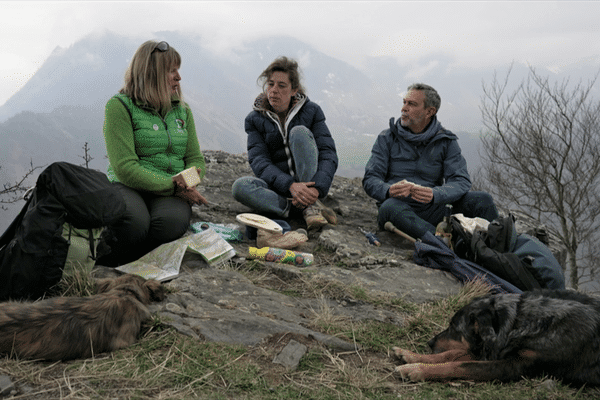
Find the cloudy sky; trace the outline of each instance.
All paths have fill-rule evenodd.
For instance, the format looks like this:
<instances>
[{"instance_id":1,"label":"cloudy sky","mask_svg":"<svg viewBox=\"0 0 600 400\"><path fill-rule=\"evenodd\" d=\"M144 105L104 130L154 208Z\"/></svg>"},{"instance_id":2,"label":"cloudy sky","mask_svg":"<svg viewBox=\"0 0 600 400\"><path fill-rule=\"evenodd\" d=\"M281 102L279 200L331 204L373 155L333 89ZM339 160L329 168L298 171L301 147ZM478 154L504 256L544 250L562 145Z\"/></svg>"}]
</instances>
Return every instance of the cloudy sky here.
<instances>
[{"instance_id":1,"label":"cloudy sky","mask_svg":"<svg viewBox=\"0 0 600 400\"><path fill-rule=\"evenodd\" d=\"M225 53L248 40L280 34L291 35L334 57L361 68L366 57L383 55L396 57L399 63L419 65L419 60L438 55L451 56L457 65L468 67L492 66L517 61L553 69L591 59L600 63L600 2L556 1L384 1L167 1L21 1L0 1L0 106L24 85L56 46L67 47L87 35L108 30L139 38L140 42L156 37L151 33L163 30L177 30L201 36L204 43L216 51Z\"/></svg>"}]
</instances>

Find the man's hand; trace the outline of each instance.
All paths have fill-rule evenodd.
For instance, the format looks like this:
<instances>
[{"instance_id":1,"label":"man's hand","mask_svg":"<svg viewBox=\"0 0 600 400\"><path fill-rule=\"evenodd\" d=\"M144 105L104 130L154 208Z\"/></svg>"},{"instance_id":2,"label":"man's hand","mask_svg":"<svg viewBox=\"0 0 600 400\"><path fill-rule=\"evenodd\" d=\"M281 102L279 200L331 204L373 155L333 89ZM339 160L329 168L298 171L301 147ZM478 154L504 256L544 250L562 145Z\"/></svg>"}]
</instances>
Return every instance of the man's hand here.
<instances>
[{"instance_id":1,"label":"man's hand","mask_svg":"<svg viewBox=\"0 0 600 400\"><path fill-rule=\"evenodd\" d=\"M313 187L316 182L294 182L289 189L292 196L292 204L299 208L304 208L313 204L318 200L319 193L317 189Z\"/></svg>"},{"instance_id":2,"label":"man's hand","mask_svg":"<svg viewBox=\"0 0 600 400\"><path fill-rule=\"evenodd\" d=\"M411 192L410 194L413 199L417 201L425 204L430 203L433 199L433 192L432 188L416 185L411 188Z\"/></svg>"},{"instance_id":3,"label":"man's hand","mask_svg":"<svg viewBox=\"0 0 600 400\"><path fill-rule=\"evenodd\" d=\"M404 180L403 180L390 186L389 191L390 197L401 197L405 198L410 196L417 201L425 204L430 203L433 199L433 192L432 188L426 187Z\"/></svg>"},{"instance_id":4,"label":"man's hand","mask_svg":"<svg viewBox=\"0 0 600 400\"><path fill-rule=\"evenodd\" d=\"M398 182L390 186L389 191L390 198L391 197L409 197L411 193L411 188L415 185L410 182L404 180L399 182Z\"/></svg>"}]
</instances>

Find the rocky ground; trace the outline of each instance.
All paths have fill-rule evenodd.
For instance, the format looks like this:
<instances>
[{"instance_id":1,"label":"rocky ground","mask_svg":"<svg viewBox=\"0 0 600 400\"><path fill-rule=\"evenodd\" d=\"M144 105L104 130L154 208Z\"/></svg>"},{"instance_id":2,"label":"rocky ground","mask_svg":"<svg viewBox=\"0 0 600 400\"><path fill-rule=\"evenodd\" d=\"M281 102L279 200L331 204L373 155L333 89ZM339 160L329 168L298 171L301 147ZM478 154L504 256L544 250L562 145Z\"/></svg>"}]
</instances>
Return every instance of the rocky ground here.
<instances>
[{"instance_id":1,"label":"rocky ground","mask_svg":"<svg viewBox=\"0 0 600 400\"><path fill-rule=\"evenodd\" d=\"M309 241L297 250L315 254L315 263L306 268L267 262L259 262L269 272L257 285L237 271L248 262L257 262L246 259L249 247L256 246L256 241L246 239L233 245L237 254L232 260L218 267L210 267L198 256L187 255L182 265L182 274L166 284L174 290L165 301L154 307L165 322L187 335L211 341L252 346L284 333L308 338L341 350L354 350L354 344L311 330L306 323L313 312L325 308L336 315L359 320L375 320L402 324L402 315L381 309L352 295L356 290L365 293L369 298L396 297L414 303L421 303L444 298L459 291L461 284L447 273L422 267L412 261L413 247L411 243L388 231L377 232L375 201L365 194L360 178L349 179L336 176L329 194L322 202L338 213L338 223L309 233ZM233 200L230 187L236 178L252 174L245 156L210 151L205 153L207 161L207 174L200 190L210 202L209 206L194 207L194 220L227 225L236 223L236 215L253 211ZM305 288L335 288L340 293L332 298L315 298L314 292L304 296L295 289L292 295L286 295L286 290L299 285ZM371 245L359 228L376 233L381 243L379 247ZM302 219L290 219L291 228L305 227Z\"/></svg>"},{"instance_id":2,"label":"rocky ground","mask_svg":"<svg viewBox=\"0 0 600 400\"><path fill-rule=\"evenodd\" d=\"M211 267L199 256L186 254L178 277L166 283L171 290L166 300L151 307L162 323L170 325L183 334L203 341L245 345L251 348L267 349L274 354L273 363L293 369L311 346L323 346L339 351L353 352L358 349L356 344L319 331L314 326L315 315L323 314L355 321L375 320L403 326L405 315L378 307L372 299L399 299L418 304L446 298L458 292L463 285L447 273L422 267L412 262L413 244L388 231L377 231L375 201L365 194L360 178L349 179L336 176L329 194L322 202L338 214L338 223L309 233L309 241L297 250L314 254L316 262L305 268L247 259L248 249L256 245L256 241L246 239L232 244L237 255L221 265ZM252 174L245 155L233 155L221 152L206 151L207 173L200 190L210 202L209 206L194 207L194 222L201 221L227 225L236 224L236 216L251 210L233 200L230 186L239 177ZM14 382L7 376L0 376L0 394L15 391ZM381 243L379 247L371 245L359 228L376 233ZM250 263L256 263L258 274L251 279L240 271L250 270ZM387 354L378 354L371 359L384 364L392 362ZM293 229L305 227L302 218L289 220ZM116 271L102 268L97 271L99 276L112 276ZM525 231L530 228L521 224L518 229ZM556 246L555 251L560 260L562 254Z\"/></svg>"},{"instance_id":3,"label":"rocky ground","mask_svg":"<svg viewBox=\"0 0 600 400\"><path fill-rule=\"evenodd\" d=\"M360 321L369 319L402 324L403 316L396 313L380 309L351 295L357 291L364 291L369 297L390 296L401 298L414 304L444 298L459 291L461 284L447 273L422 267L412 262L413 245L404 239L387 231L377 232L382 246L371 245L359 228L376 233L376 209L375 202L364 193L360 178L349 179L336 176L329 194L323 202L338 214L338 223L309 233L309 240L297 250L315 254L315 262L310 267L301 268L285 264L260 262L269 272L257 285L237 271L248 262L257 262L246 259L249 247L256 246L256 241L246 239L232 244L238 254L228 262L217 267L210 267L200 257L188 253L184 259L180 276L166 284L174 291L164 302L153 306L153 311L160 314L161 320L187 335L210 341L253 346L268 340L275 335L287 334L291 337L304 337L339 350L353 350L355 345L310 329L307 323L314 313L325 308L335 315ZM207 174L200 190L211 204L207 206L194 207L194 220L226 225L237 224L236 215L252 211L234 200L231 195L231 185L237 177L252 174L245 156L210 151L205 153L207 161ZM299 285L305 288L334 288L338 293L334 299L316 298L313 292L304 297L296 289ZM288 220L293 229L305 227L302 218ZM291 287L295 287L293 295L283 294ZM295 351L295 360L304 353ZM113 271L103 271L110 276Z\"/></svg>"}]
</instances>

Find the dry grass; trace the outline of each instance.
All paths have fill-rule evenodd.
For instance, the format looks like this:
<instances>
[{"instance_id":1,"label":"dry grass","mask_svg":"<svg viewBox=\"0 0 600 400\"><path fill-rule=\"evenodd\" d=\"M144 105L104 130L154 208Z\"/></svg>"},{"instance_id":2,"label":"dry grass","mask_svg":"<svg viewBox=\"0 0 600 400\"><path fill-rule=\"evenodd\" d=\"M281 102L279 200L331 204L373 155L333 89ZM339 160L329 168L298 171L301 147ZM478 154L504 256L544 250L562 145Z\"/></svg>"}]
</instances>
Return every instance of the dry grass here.
<instances>
[{"instance_id":1,"label":"dry grass","mask_svg":"<svg viewBox=\"0 0 600 400\"><path fill-rule=\"evenodd\" d=\"M310 337L288 334L275 335L265 342L251 348L206 342L181 335L163 325L156 316L146 325L138 343L120 351L86 360L54 363L15 360L6 358L0 360L0 373L11 377L16 390L9 398L18 399L294 399L300 398L323 399L434 399L442 398L495 400L499 398L532 399L598 399L600 391L590 388L579 390L547 379L525 380L512 384L478 383L460 381L447 384L402 382L393 372L395 361L389 350L395 345L422 352L432 335L443 329L454 312L474 298L487 293L489 288L477 282L466 284L459 294L437 302L420 305L411 304L388 296L370 294L358 287L341 287L311 278L282 280L257 265L244 269L230 265L262 285L284 292L318 299L317 305L308 316L314 329L336 335L356 344L355 351L336 352L326 348ZM338 315L328 302L337 298L357 298L386 309L399 311L405 315L403 326L371 321L359 323ZM308 347L297 369L291 371L272 361L292 338ZM80 281L66 285L75 293L88 285Z\"/></svg>"},{"instance_id":2,"label":"dry grass","mask_svg":"<svg viewBox=\"0 0 600 400\"><path fill-rule=\"evenodd\" d=\"M86 297L95 294L96 288L94 279L91 271L82 266L83 267L72 267L69 271L64 273L62 278L54 289L54 293L59 296L69 296Z\"/></svg>"}]
</instances>

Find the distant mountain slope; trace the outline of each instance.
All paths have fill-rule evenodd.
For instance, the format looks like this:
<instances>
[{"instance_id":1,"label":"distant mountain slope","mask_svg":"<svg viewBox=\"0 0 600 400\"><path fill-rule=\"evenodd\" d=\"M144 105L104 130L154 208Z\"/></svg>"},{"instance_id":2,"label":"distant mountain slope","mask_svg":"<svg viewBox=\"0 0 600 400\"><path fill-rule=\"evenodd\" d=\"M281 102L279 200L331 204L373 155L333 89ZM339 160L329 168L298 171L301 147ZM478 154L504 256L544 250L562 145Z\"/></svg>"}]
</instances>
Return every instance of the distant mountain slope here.
<instances>
[{"instance_id":1,"label":"distant mountain slope","mask_svg":"<svg viewBox=\"0 0 600 400\"><path fill-rule=\"evenodd\" d=\"M442 96L442 105L438 116L443 125L459 135L460 143L471 166L478 163L476 148L479 140L473 133L482 132L479 104L482 82L490 82L494 72L490 70L473 70L454 66L453 60L440 56L401 66L389 58L379 57L370 59L365 69L361 70L318 51L308 45L290 37L279 37L254 41L225 55L217 55L205 49L203 37L192 37L175 32L159 32L155 37L169 42L179 51L183 59L181 69L183 93L194 114L201 148L236 153L246 152L246 137L243 124L260 89L256 82L258 75L276 56L287 55L300 61L309 98L322 106L338 150L340 161L339 174L346 177L361 176L376 135L388 126L389 117L399 117L402 101L402 94L410 83L421 81L436 87ZM93 160L91 167L104 171L107 163L102 132L104 105L121 88L125 71L134 52L141 43L114 33L107 32L88 36L66 49L57 48L29 81L0 108L0 183L12 181L20 177L29 164L46 165L54 161L82 162L84 144L88 143ZM577 70L571 70L574 81L579 76L591 76L592 66L579 64ZM513 70L514 79L524 75L528 68L517 64ZM505 74L507 66L499 66L499 76Z\"/></svg>"}]
</instances>

